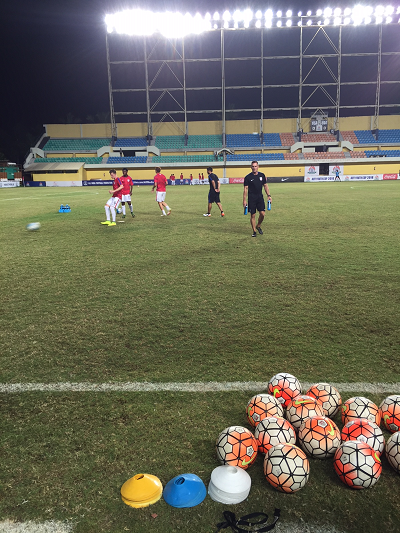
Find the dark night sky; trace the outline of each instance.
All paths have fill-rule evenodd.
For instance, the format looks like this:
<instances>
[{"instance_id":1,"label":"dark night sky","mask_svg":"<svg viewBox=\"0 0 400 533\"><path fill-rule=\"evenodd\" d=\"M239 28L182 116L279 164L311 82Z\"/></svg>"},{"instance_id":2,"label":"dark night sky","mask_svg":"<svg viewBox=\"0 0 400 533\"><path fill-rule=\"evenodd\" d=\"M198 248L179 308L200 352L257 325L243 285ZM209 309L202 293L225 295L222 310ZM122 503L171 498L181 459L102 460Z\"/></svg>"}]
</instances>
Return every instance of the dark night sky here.
<instances>
[{"instance_id":1,"label":"dark night sky","mask_svg":"<svg viewBox=\"0 0 400 533\"><path fill-rule=\"evenodd\" d=\"M2 56L2 68L0 140L0 150L10 159L19 159L22 164L24 153L43 131L42 124L65 122L69 113L85 122L87 116L109 111L106 59L104 17L106 13L111 13L125 8L142 7L149 9L147 4L123 2L116 0L37 0L11 0L2 5L2 25L0 33ZM188 11L195 15L197 10L203 14L208 10L212 13L217 10L251 7L255 9L288 9L324 8L327 4L315 1L268 4L256 0L251 4L231 3L225 0L214 2L208 0L201 2L190 0L154 0L150 9L159 11L172 10ZM29 142L25 137L29 134Z\"/></svg>"}]
</instances>

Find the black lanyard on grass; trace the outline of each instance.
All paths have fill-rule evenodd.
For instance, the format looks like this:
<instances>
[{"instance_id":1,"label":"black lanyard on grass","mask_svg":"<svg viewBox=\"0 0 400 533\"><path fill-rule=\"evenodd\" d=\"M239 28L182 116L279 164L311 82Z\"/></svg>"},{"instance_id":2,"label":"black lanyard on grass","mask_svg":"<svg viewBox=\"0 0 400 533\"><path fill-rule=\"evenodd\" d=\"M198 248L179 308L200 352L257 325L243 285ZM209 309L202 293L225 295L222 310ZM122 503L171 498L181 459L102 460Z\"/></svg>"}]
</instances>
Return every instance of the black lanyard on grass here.
<instances>
[{"instance_id":1,"label":"black lanyard on grass","mask_svg":"<svg viewBox=\"0 0 400 533\"><path fill-rule=\"evenodd\" d=\"M268 521L268 515L262 512L252 513L242 517L237 520L235 514L229 511L224 511L223 514L225 521L217 524L217 533L222 529L231 528L234 533L245 533L254 532L259 533L271 531L275 526L279 519L280 515L280 509L275 509L274 514L274 519L272 523L261 528L255 526L260 526ZM246 529L242 529L240 526L246 526ZM260 520L253 520L257 518Z\"/></svg>"}]
</instances>

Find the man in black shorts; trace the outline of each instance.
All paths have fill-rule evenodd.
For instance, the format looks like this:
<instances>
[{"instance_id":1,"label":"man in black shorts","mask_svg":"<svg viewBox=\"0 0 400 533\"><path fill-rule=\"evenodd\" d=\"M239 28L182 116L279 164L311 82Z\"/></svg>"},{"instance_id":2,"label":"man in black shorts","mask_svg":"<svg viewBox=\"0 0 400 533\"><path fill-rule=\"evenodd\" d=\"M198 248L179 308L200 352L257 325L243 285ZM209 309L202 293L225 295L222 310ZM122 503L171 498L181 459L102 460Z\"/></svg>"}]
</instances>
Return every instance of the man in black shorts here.
<instances>
[{"instance_id":1,"label":"man in black shorts","mask_svg":"<svg viewBox=\"0 0 400 533\"><path fill-rule=\"evenodd\" d=\"M263 233L261 226L265 216L265 204L263 194L263 188L268 196L268 200L272 200L270 194L266 176L262 173L258 171L259 166L257 161L252 161L251 166L252 172L245 177L244 180L243 206L248 205L248 210L251 215L251 225L253 230L252 237L257 237L257 232L262 235ZM256 210L259 214L257 225L255 220L256 216Z\"/></svg>"},{"instance_id":2,"label":"man in black shorts","mask_svg":"<svg viewBox=\"0 0 400 533\"><path fill-rule=\"evenodd\" d=\"M208 166L207 170L209 183L210 185L210 190L208 196L208 212L202 215L207 217L211 216L212 203L216 203L220 210L221 217L224 217L224 212L220 200L220 193L219 180L217 176L213 172L213 168Z\"/></svg>"}]
</instances>

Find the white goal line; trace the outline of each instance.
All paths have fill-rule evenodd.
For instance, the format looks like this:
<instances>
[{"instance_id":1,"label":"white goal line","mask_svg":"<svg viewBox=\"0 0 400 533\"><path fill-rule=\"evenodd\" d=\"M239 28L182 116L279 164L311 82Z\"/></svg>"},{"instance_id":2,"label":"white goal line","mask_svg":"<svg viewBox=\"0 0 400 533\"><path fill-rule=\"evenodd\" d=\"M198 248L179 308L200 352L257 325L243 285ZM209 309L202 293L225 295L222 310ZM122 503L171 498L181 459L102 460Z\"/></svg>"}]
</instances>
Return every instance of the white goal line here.
<instances>
[{"instance_id":1,"label":"white goal line","mask_svg":"<svg viewBox=\"0 0 400 533\"><path fill-rule=\"evenodd\" d=\"M42 383L0 383L0 393L48 392L162 392L218 392L241 391L263 392L267 390L268 382L196 382L190 383L186 382L182 383L176 382L159 383L149 382L120 382L98 383L82 382L78 383L70 382ZM338 383L332 382L330 384L337 388L339 392L349 392L383 394L400 394L400 383L368 383L364 382L344 383ZM304 392L316 382L312 383L302 382L302 389Z\"/></svg>"}]
</instances>

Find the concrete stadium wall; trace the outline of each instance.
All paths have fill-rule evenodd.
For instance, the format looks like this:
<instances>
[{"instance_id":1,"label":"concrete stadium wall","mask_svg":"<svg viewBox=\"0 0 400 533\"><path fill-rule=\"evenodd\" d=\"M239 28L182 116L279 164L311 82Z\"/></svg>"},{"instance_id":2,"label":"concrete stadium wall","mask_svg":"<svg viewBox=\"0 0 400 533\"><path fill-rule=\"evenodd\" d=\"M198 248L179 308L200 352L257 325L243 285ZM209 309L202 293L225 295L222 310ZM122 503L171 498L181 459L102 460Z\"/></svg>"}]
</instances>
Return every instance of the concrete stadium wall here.
<instances>
[{"instance_id":1,"label":"concrete stadium wall","mask_svg":"<svg viewBox=\"0 0 400 533\"><path fill-rule=\"evenodd\" d=\"M111 129L110 124L46 124L45 128L48 135L53 138L94 138L111 137ZM198 121L188 123L189 135L199 135L222 134L222 121ZM297 119L278 119L264 120L264 133L272 133L296 132L297 128ZM255 120L235 120L226 122L226 130L228 134L260 132L260 119ZM340 117L340 129L344 131L353 130L371 130L372 116L361 116L359 117ZM125 124L117 124L118 137L143 137L147 135L147 123L127 123ZM181 122L153 123L153 135L184 135L185 125ZM379 116L379 129L400 129L400 116ZM302 120L302 127L308 132L309 117ZM328 129L333 128L333 117L328 119Z\"/></svg>"}]
</instances>

